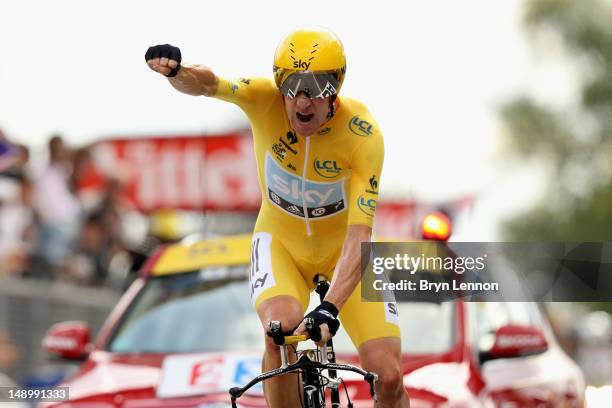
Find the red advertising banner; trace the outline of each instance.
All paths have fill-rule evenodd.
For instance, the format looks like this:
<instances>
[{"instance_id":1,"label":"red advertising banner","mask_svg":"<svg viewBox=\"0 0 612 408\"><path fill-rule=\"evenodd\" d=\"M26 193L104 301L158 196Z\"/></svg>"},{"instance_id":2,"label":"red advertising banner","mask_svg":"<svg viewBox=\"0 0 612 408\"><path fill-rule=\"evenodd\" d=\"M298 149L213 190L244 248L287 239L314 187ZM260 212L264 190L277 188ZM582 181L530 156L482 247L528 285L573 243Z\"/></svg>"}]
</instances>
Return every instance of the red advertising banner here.
<instances>
[{"instance_id":1,"label":"red advertising banner","mask_svg":"<svg viewBox=\"0 0 612 408\"><path fill-rule=\"evenodd\" d=\"M135 208L146 213L161 208L177 208L189 210L247 210L256 211L261 203L251 136L246 132L213 136L155 137L132 139L112 139L99 142L90 147L95 165L103 174L121 178L124 182L126 195Z\"/></svg>"}]
</instances>

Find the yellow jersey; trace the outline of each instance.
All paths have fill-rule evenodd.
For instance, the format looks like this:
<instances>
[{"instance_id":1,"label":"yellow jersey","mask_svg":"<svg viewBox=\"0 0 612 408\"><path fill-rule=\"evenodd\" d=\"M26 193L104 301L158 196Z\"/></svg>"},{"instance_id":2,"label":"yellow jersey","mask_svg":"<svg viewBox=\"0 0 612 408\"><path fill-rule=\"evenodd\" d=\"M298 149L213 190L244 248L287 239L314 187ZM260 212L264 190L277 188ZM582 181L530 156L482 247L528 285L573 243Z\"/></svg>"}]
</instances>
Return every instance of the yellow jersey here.
<instances>
[{"instance_id":1,"label":"yellow jersey","mask_svg":"<svg viewBox=\"0 0 612 408\"><path fill-rule=\"evenodd\" d=\"M292 128L286 115L282 95L272 80L264 78L243 78L236 80L220 79L215 97L236 104L246 113L252 129L259 181L262 193L262 204L254 232L267 231L279 236L297 238L286 243L288 251L294 253L293 248L299 251L312 242L309 252L329 252L330 246L342 245L348 224L373 226L384 154L382 133L364 104L356 100L339 96L339 104L334 116L313 135L305 137L296 133Z\"/></svg>"}]
</instances>

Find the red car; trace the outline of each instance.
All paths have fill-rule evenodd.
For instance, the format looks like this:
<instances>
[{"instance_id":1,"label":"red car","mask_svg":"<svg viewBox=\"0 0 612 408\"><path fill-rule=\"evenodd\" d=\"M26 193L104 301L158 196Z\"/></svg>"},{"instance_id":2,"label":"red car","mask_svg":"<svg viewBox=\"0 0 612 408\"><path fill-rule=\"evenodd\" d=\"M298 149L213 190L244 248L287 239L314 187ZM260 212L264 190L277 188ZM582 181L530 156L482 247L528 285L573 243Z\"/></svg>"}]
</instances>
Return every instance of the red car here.
<instances>
[{"instance_id":1,"label":"red car","mask_svg":"<svg viewBox=\"0 0 612 408\"><path fill-rule=\"evenodd\" d=\"M42 343L46 350L68 359L86 359L80 371L63 384L70 387L69 402L50 404L55 408L123 407L128 408L161 407L229 407L228 388L245 383L259 372L263 342L263 331L251 304L247 274L250 251L250 236L236 236L187 244L177 244L166 247L152 257L137 279L122 297L102 328L94 343L89 343L89 327L83 322L63 322L51 328ZM468 303L456 301L441 303L398 303L403 338L404 383L410 393L411 408L458 407L584 407L585 384L580 370L560 349L536 303ZM355 407L371 407L367 384L355 378L343 376ZM359 364L356 352L345 333L341 332L334 338L338 360ZM260 386L238 401L244 407L265 407Z\"/></svg>"}]
</instances>

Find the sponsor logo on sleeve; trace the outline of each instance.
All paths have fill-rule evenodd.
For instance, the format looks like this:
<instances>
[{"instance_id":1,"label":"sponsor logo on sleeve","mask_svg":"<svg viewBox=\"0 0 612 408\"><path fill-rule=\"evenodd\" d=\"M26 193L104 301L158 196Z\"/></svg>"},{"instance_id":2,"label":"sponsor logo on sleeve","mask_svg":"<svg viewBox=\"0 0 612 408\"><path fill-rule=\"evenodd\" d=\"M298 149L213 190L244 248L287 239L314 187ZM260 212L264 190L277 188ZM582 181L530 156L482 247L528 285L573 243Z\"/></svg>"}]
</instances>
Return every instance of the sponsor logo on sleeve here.
<instances>
[{"instance_id":1,"label":"sponsor logo on sleeve","mask_svg":"<svg viewBox=\"0 0 612 408\"><path fill-rule=\"evenodd\" d=\"M371 135L373 131L373 125L368 122L368 121L360 119L358 115L351 118L349 124L349 128L351 132L359 136L363 137L367 137Z\"/></svg>"},{"instance_id":2,"label":"sponsor logo on sleeve","mask_svg":"<svg viewBox=\"0 0 612 408\"><path fill-rule=\"evenodd\" d=\"M369 199L365 197L362 195L360 195L357 200L358 208L364 213L369 216L374 216L376 208L377 203L376 199Z\"/></svg>"},{"instance_id":3,"label":"sponsor logo on sleeve","mask_svg":"<svg viewBox=\"0 0 612 408\"><path fill-rule=\"evenodd\" d=\"M230 81L229 84L230 88L232 92L232 94L236 94L235 93L239 88L239 86L234 82Z\"/></svg>"},{"instance_id":4,"label":"sponsor logo on sleeve","mask_svg":"<svg viewBox=\"0 0 612 408\"><path fill-rule=\"evenodd\" d=\"M338 165L336 161L330 160L324 160L314 159L313 166L316 173L325 178L334 178L341 174L341 169Z\"/></svg>"},{"instance_id":5,"label":"sponsor logo on sleeve","mask_svg":"<svg viewBox=\"0 0 612 408\"><path fill-rule=\"evenodd\" d=\"M372 194L377 195L378 193L378 181L376 177L376 175L372 175L370 179L369 178L370 189L367 189L366 192Z\"/></svg>"},{"instance_id":6,"label":"sponsor logo on sleeve","mask_svg":"<svg viewBox=\"0 0 612 408\"><path fill-rule=\"evenodd\" d=\"M292 216L300 218L305 218L304 210L306 210L308 218L323 218L331 216L346 209L345 200L344 180L338 180L334 182L319 182L308 180L287 171L276 162L272 156L268 154L265 160L265 173L266 187L270 202Z\"/></svg>"}]
</instances>

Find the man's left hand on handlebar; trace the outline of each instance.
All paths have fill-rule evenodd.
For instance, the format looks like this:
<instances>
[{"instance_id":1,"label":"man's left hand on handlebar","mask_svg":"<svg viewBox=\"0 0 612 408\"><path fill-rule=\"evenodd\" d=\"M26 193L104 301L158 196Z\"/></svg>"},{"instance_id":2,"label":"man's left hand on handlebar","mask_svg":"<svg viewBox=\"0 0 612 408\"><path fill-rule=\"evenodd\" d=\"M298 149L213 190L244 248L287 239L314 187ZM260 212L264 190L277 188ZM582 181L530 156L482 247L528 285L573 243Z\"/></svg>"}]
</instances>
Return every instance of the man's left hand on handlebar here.
<instances>
[{"instance_id":1,"label":"man's left hand on handlebar","mask_svg":"<svg viewBox=\"0 0 612 408\"><path fill-rule=\"evenodd\" d=\"M307 314L302 322L294 332L295 335L307 335L319 346L324 346L336 333L340 325L338 318L338 309L330 302L323 301L320 305L311 312ZM308 318L312 324L311 328L307 327Z\"/></svg>"}]
</instances>

